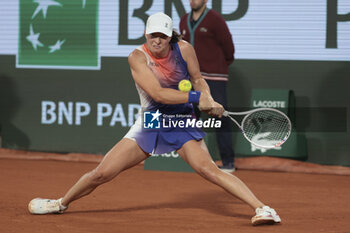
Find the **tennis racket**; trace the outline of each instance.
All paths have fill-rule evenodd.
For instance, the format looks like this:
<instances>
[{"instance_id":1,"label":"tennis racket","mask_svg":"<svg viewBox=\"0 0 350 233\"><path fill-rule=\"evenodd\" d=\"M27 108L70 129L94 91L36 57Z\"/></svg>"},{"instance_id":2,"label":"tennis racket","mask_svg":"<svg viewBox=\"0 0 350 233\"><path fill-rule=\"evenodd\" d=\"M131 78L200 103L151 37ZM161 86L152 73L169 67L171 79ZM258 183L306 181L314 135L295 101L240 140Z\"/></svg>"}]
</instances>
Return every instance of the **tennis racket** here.
<instances>
[{"instance_id":1,"label":"tennis racket","mask_svg":"<svg viewBox=\"0 0 350 233\"><path fill-rule=\"evenodd\" d=\"M241 130L244 136L249 142L258 147L265 148L272 148L277 147L283 144L287 140L291 133L291 122L289 118L282 112L278 110L271 108L258 108L253 110L242 112L232 112L224 111L223 116L230 118ZM244 116L240 125L237 120L232 117L234 116Z\"/></svg>"}]
</instances>

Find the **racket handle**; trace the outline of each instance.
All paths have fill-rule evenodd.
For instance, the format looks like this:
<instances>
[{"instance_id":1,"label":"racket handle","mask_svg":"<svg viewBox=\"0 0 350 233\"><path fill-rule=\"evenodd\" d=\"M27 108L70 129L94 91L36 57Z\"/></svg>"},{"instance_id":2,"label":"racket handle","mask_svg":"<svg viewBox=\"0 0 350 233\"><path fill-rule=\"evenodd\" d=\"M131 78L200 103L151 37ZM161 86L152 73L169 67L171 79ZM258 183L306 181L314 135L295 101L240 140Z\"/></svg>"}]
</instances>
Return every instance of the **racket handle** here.
<instances>
[{"instance_id":1,"label":"racket handle","mask_svg":"<svg viewBox=\"0 0 350 233\"><path fill-rule=\"evenodd\" d=\"M222 115L226 117L230 114L225 110L223 114Z\"/></svg>"}]
</instances>

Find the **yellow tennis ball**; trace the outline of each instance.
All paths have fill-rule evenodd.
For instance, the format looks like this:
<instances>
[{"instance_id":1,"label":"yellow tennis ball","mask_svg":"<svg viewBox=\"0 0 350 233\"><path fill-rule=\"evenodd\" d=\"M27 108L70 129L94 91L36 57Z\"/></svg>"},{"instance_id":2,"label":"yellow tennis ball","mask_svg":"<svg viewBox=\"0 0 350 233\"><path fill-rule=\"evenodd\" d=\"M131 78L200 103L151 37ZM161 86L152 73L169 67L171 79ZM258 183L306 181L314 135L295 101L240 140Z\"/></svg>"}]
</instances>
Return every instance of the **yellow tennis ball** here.
<instances>
[{"instance_id":1,"label":"yellow tennis ball","mask_svg":"<svg viewBox=\"0 0 350 233\"><path fill-rule=\"evenodd\" d=\"M181 80L178 85L178 89L183 92L189 92L191 90L192 86L191 82L188 80Z\"/></svg>"}]
</instances>

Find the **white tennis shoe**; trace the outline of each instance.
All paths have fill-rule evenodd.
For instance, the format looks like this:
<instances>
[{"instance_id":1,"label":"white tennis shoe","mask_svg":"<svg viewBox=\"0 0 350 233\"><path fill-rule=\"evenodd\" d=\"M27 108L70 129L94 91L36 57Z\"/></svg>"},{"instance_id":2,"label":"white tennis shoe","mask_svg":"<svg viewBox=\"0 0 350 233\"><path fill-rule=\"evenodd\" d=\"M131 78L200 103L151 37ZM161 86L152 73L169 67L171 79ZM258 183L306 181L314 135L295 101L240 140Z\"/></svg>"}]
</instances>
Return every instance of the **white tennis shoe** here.
<instances>
[{"instance_id":1,"label":"white tennis shoe","mask_svg":"<svg viewBox=\"0 0 350 233\"><path fill-rule=\"evenodd\" d=\"M253 217L252 217L251 221L254 226L256 225L269 224L280 223L281 221L280 217L279 216L274 209L273 209L268 206L264 206L256 209L256 215Z\"/></svg>"},{"instance_id":2,"label":"white tennis shoe","mask_svg":"<svg viewBox=\"0 0 350 233\"><path fill-rule=\"evenodd\" d=\"M62 205L62 198L56 200L48 199L36 198L32 200L31 200L29 204L28 205L28 209L31 214L38 214L63 213L67 208L67 207Z\"/></svg>"}]
</instances>

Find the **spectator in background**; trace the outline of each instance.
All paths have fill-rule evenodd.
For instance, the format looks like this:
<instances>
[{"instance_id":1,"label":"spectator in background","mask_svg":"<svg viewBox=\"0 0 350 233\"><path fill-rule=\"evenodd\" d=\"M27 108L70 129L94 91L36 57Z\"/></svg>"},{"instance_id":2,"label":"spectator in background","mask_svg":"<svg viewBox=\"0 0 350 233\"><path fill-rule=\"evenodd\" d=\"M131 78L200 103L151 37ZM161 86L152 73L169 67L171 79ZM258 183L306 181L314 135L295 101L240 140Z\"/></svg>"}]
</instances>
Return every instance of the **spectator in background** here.
<instances>
[{"instance_id":1,"label":"spectator in background","mask_svg":"<svg viewBox=\"0 0 350 233\"><path fill-rule=\"evenodd\" d=\"M180 30L183 39L191 43L195 50L199 62L201 74L208 84L210 88L213 99L225 108L227 107L227 97L226 90L228 78L228 66L234 61L234 46L230 32L225 21L220 14L213 10L207 8L207 0L190 0L192 11L181 17L180 24ZM234 159L235 155L232 146L231 121L227 118L222 118L222 127L216 130L217 143L222 163L221 169L228 172L235 172ZM199 118L199 110L195 113Z\"/></svg>"}]
</instances>

